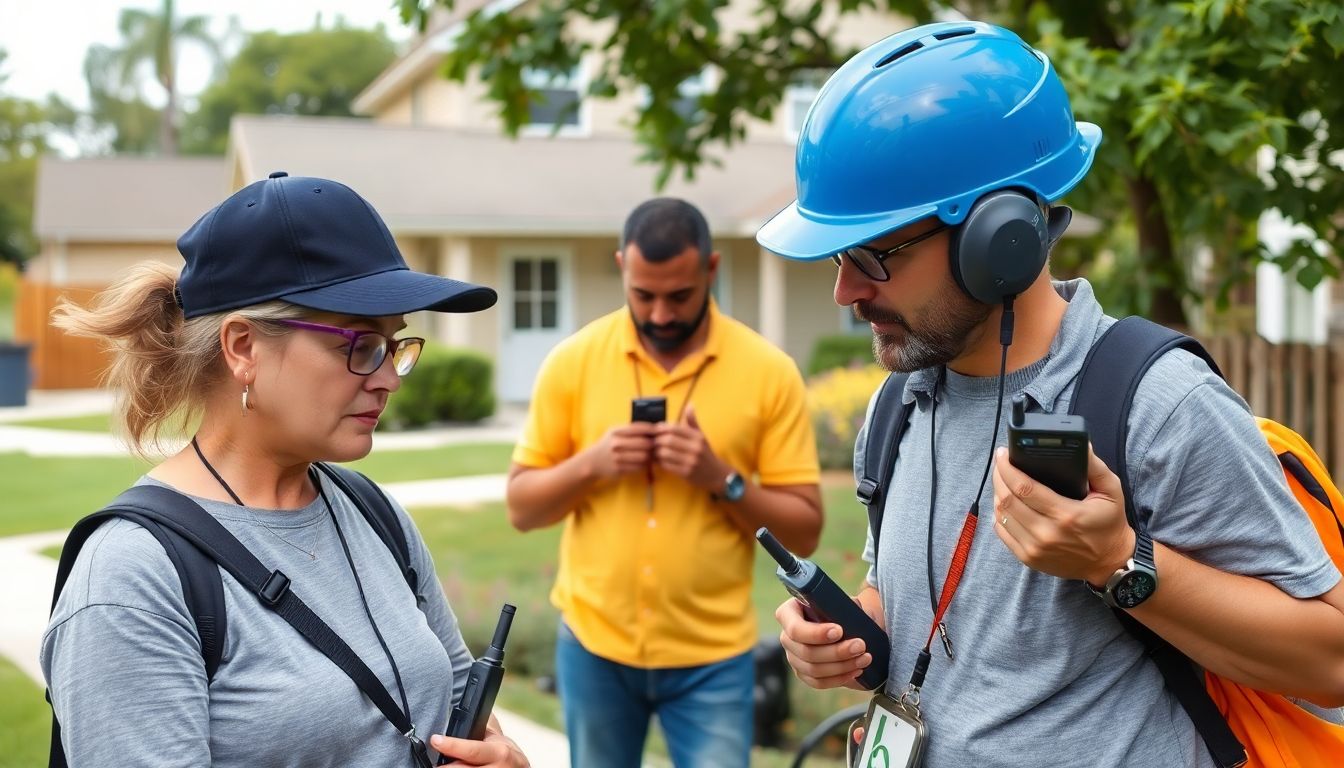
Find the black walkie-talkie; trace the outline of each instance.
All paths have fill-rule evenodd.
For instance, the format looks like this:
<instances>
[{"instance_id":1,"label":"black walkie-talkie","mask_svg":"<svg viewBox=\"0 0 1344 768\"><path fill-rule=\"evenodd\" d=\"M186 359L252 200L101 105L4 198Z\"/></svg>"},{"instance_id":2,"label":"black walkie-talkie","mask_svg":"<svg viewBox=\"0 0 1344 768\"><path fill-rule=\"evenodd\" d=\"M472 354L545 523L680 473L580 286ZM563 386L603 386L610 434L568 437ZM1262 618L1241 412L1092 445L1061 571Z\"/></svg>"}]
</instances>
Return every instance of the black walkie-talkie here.
<instances>
[{"instance_id":1,"label":"black walkie-talkie","mask_svg":"<svg viewBox=\"0 0 1344 768\"><path fill-rule=\"evenodd\" d=\"M873 690L887 681L890 645L887 633L815 563L796 556L783 546L766 528L761 527L755 537L779 565L776 574L787 590L801 604L804 614L811 622L836 623L842 628L843 638L858 638L863 640L873 662L856 679L865 690Z\"/></svg>"},{"instance_id":2,"label":"black walkie-talkie","mask_svg":"<svg viewBox=\"0 0 1344 768\"><path fill-rule=\"evenodd\" d=\"M1010 464L1065 497L1081 500L1088 495L1088 435L1084 418L1078 415L1025 413L1025 397L1019 394L1013 398L1008 430Z\"/></svg>"},{"instance_id":3,"label":"black walkie-talkie","mask_svg":"<svg viewBox=\"0 0 1344 768\"><path fill-rule=\"evenodd\" d=\"M512 604L504 604L490 645L482 657L472 664L464 690L458 704L453 708L445 735L452 737L482 741L504 673L503 661L505 644L516 609ZM453 762L447 758L441 758L439 764L444 765Z\"/></svg>"}]
</instances>

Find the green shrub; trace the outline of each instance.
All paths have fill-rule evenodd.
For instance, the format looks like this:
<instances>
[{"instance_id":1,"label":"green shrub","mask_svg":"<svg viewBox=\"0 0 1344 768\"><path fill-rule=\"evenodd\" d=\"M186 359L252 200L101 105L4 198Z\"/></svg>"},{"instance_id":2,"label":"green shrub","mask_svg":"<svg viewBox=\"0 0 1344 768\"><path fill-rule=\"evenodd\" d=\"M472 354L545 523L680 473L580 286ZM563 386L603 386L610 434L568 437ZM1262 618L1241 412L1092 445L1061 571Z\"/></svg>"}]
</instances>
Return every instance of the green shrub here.
<instances>
[{"instance_id":1,"label":"green shrub","mask_svg":"<svg viewBox=\"0 0 1344 768\"><path fill-rule=\"evenodd\" d=\"M872 342L871 335L844 334L819 337L815 343L808 365L807 373L808 377L833 369L869 364L873 361Z\"/></svg>"},{"instance_id":2,"label":"green shrub","mask_svg":"<svg viewBox=\"0 0 1344 768\"><path fill-rule=\"evenodd\" d=\"M487 357L472 351L426 347L414 370L402 381L400 389L391 396L382 424L392 427L413 427L441 421L468 422L478 421L493 415L496 405L493 387L493 364Z\"/></svg>"}]
</instances>

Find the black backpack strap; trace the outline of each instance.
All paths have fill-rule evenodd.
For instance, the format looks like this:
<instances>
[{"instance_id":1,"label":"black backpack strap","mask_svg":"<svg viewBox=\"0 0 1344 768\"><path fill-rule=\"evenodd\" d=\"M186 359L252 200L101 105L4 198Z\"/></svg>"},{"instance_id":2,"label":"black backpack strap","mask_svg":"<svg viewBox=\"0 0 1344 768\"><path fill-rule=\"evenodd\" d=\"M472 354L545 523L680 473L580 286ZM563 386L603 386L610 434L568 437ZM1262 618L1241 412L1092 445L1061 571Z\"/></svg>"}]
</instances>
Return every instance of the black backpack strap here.
<instances>
[{"instance_id":1,"label":"black backpack strap","mask_svg":"<svg viewBox=\"0 0 1344 768\"><path fill-rule=\"evenodd\" d=\"M1202 358L1219 377L1222 373L1205 349L1194 339L1140 317L1128 317L1113 324L1092 347L1083 364L1073 396L1070 413L1083 416L1094 451L1121 480L1129 526L1138 528L1141 513L1134 505L1126 459L1128 419L1137 387L1148 370L1161 356L1174 349L1184 349ZM1141 642L1163 676L1166 685L1190 717L1218 766L1225 768L1242 765L1246 759L1245 750L1209 696L1201 672L1188 657L1125 612L1117 609L1114 613L1128 632Z\"/></svg>"},{"instance_id":2,"label":"black backpack strap","mask_svg":"<svg viewBox=\"0 0 1344 768\"><path fill-rule=\"evenodd\" d=\"M370 479L361 473L336 464L316 463L316 467L329 477L333 482L358 508L371 527L389 549L417 600L417 605L424 607L426 600L420 590L418 574L410 564L410 552L406 536L398 515L383 491Z\"/></svg>"},{"instance_id":3,"label":"black backpack strap","mask_svg":"<svg viewBox=\"0 0 1344 768\"><path fill-rule=\"evenodd\" d=\"M903 396L908 373L890 373L880 388L872 412L867 421L863 471L856 490L857 498L867 509L874 550L874 566L876 563L883 515L900 443L908 426L913 404L904 402Z\"/></svg>"},{"instance_id":4,"label":"black backpack strap","mask_svg":"<svg viewBox=\"0 0 1344 768\"><path fill-rule=\"evenodd\" d=\"M172 530L209 557L300 633L315 647L346 673L400 733L416 741L408 715L399 708L377 677L348 645L290 589L290 581L280 570L270 571L240 542L215 519L193 502L175 491L157 486L144 485L131 488L118 498L117 515L141 524L154 523ZM58 573L58 591L64 581Z\"/></svg>"},{"instance_id":5,"label":"black backpack strap","mask_svg":"<svg viewBox=\"0 0 1344 768\"><path fill-rule=\"evenodd\" d=\"M226 616L222 581L216 563L197 547L170 527L163 526L154 520L135 513L142 494L131 489L117 497L109 506L82 519L68 535L62 550L54 590L52 608L53 612L82 547L97 529L111 518L127 517L148 531L163 546L179 577L186 605L198 632L207 680L212 681L220 664L226 627ZM60 725L53 713L51 746L49 761L50 768L66 768L67 764L60 737ZM176 517L191 513L196 504L180 494L173 494L172 498L164 497L165 513Z\"/></svg>"}]
</instances>

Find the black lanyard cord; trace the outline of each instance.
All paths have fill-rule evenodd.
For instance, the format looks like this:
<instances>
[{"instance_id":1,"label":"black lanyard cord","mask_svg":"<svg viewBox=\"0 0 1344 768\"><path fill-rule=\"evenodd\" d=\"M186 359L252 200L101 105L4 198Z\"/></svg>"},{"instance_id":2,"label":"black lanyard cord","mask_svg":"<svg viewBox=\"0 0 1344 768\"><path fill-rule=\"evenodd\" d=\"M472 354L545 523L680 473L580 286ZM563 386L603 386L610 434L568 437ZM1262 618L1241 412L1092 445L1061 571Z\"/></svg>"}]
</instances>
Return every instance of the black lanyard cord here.
<instances>
[{"instance_id":1,"label":"black lanyard cord","mask_svg":"<svg viewBox=\"0 0 1344 768\"><path fill-rule=\"evenodd\" d=\"M931 660L930 647L963 576L978 525L980 498L992 467L1002 409L1003 397L1006 380L1006 363L1013 332L1012 298L1007 298L1004 303L1000 331L1000 340L1002 348L998 385L998 394L989 454L976 495L967 513L948 570L934 614L933 622L926 642L918 654L910 681L902 697L918 705L918 693L923 683ZM927 561L932 561L931 546L927 551ZM930 458L936 465L936 455ZM929 528L932 532L932 514Z\"/></svg>"}]
</instances>

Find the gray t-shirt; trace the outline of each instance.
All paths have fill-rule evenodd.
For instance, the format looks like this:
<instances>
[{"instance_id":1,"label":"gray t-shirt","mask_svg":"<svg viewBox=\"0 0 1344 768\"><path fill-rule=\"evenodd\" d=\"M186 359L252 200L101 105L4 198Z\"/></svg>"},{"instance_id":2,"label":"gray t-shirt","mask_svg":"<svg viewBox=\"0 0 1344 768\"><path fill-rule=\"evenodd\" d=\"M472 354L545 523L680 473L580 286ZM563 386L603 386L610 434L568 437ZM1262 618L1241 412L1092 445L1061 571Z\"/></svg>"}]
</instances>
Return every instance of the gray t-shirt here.
<instances>
[{"instance_id":1,"label":"gray t-shirt","mask_svg":"<svg viewBox=\"0 0 1344 768\"><path fill-rule=\"evenodd\" d=\"M945 619L956 657L949 661L937 639L922 694L923 711L930 730L926 768L1017 766L1212 766L1208 751L1155 668L1105 605L1079 583L1032 571L1015 558L994 532L992 478L985 486L976 536L964 576ZM1322 595L1340 580L1311 523L1287 489L1279 466L1243 401L1195 356L1176 350L1158 361L1139 385L1130 415L1127 455L1138 509L1150 509L1153 538L1217 569L1266 580L1299 599ZM904 395L917 404L901 446L882 523L882 555L867 579L880 590L892 647L887 691L897 695L907 682L932 620L926 561L931 489L931 398L938 370L912 373ZM932 567L935 595L942 589L950 557L988 457L997 397L998 377L965 377L949 370L939 391L936 419L937 486L934 505ZM1004 445L1012 395L1026 393L1029 412L1067 412L1080 367L1092 343L1114 320L1104 315L1087 282L1055 283L1070 304L1046 358L1007 376L997 445ZM856 475L861 474L866 433L860 433L855 447ZM863 557L873 563L871 533Z\"/></svg>"},{"instance_id":2,"label":"gray t-shirt","mask_svg":"<svg viewBox=\"0 0 1344 768\"><path fill-rule=\"evenodd\" d=\"M119 519L103 524L83 546L42 641L41 661L59 720L66 754L72 765L294 767L411 765L408 743L340 669L228 574L221 572L228 620L222 659L214 680L207 685L198 635L185 604L179 578L159 541L138 525ZM437 579L430 554L410 518L396 506L427 604L421 611L391 553L349 500L324 477L323 482L378 628L393 655L410 704L411 718L422 738L445 730L452 704L461 693L472 658ZM266 510L195 498L270 569L281 569L292 581L292 589L362 658L400 707L400 698L391 666L370 624L332 519L320 496L301 510Z\"/></svg>"}]
</instances>

